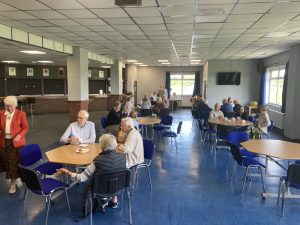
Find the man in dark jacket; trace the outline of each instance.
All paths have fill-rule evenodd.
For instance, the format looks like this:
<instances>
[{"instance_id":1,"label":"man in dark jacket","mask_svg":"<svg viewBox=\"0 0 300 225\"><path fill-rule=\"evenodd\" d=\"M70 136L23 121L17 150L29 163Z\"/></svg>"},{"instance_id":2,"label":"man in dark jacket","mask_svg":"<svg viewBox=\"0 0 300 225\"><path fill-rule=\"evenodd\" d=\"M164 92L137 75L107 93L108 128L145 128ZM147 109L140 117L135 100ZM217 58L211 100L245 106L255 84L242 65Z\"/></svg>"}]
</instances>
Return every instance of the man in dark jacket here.
<instances>
[{"instance_id":1,"label":"man in dark jacket","mask_svg":"<svg viewBox=\"0 0 300 225\"><path fill-rule=\"evenodd\" d=\"M121 103L120 101L116 101L113 108L110 111L107 116L107 126L106 128L107 132L112 134L116 136L117 136L122 115L121 110Z\"/></svg>"},{"instance_id":2,"label":"man in dark jacket","mask_svg":"<svg viewBox=\"0 0 300 225\"><path fill-rule=\"evenodd\" d=\"M72 172L64 168L58 169L57 175L64 173L70 176L72 180L82 182L90 181L94 173L99 172L108 172L126 169L126 158L125 154L120 154L115 151L117 144L116 138L110 134L104 134L100 137L99 141L102 151L99 155L95 157L94 161L90 165L86 167L84 171L80 174ZM114 196L109 203L112 208L116 208L118 204L117 196ZM84 200L87 196L87 191L85 190L83 194ZM90 182L88 182L86 187L89 187Z\"/></svg>"}]
</instances>

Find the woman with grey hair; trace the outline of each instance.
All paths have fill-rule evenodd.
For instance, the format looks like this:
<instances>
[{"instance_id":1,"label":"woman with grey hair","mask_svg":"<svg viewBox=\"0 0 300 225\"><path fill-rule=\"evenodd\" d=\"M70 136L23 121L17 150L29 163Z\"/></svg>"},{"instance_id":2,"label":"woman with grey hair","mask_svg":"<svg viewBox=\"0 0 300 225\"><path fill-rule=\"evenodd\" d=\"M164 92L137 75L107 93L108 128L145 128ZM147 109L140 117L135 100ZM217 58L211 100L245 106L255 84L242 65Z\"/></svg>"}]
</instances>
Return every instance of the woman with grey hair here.
<instances>
[{"instance_id":1,"label":"woman with grey hair","mask_svg":"<svg viewBox=\"0 0 300 225\"><path fill-rule=\"evenodd\" d=\"M0 172L6 172L6 178L11 180L9 190L9 194L13 194L16 193L16 183L18 177L19 179L19 174L17 170L17 166L20 162L20 155L19 151L26 143L25 136L29 128L25 113L17 109L17 98L14 96L7 96L4 100L5 109L0 112Z\"/></svg>"},{"instance_id":2,"label":"woman with grey hair","mask_svg":"<svg viewBox=\"0 0 300 225\"><path fill-rule=\"evenodd\" d=\"M253 138L261 138L261 134L263 133L267 133L268 131L268 126L272 125L271 124L271 120L270 122L269 116L267 112L267 108L268 109L266 105L261 105L260 108L260 112L258 117L256 121L255 127L253 128L252 133Z\"/></svg>"}]
</instances>

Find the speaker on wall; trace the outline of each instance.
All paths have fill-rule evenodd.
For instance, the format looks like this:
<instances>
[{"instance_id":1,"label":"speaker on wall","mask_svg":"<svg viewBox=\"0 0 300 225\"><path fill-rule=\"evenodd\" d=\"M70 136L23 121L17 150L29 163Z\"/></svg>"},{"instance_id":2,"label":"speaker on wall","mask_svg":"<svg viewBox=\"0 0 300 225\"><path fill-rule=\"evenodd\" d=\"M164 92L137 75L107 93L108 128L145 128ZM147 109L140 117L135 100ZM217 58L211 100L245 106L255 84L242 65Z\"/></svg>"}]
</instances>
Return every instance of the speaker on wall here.
<instances>
[{"instance_id":1,"label":"speaker on wall","mask_svg":"<svg viewBox=\"0 0 300 225\"><path fill-rule=\"evenodd\" d=\"M257 65L257 71L258 73L262 73L264 66L263 62L258 62Z\"/></svg>"}]
</instances>

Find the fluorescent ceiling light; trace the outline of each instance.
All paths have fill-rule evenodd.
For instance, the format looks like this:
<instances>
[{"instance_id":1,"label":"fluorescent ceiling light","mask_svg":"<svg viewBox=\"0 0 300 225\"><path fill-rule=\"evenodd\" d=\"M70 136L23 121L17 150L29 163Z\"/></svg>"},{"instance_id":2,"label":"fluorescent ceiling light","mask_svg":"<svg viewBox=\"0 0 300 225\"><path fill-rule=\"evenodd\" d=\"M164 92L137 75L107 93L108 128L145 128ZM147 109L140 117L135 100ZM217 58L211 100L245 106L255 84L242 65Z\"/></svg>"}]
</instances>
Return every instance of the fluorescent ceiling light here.
<instances>
[{"instance_id":1,"label":"fluorescent ceiling light","mask_svg":"<svg viewBox=\"0 0 300 225\"><path fill-rule=\"evenodd\" d=\"M157 61L163 63L168 62L168 60L159 60Z\"/></svg>"},{"instance_id":2,"label":"fluorescent ceiling light","mask_svg":"<svg viewBox=\"0 0 300 225\"><path fill-rule=\"evenodd\" d=\"M18 61L9 60L5 60L0 62L7 63L21 63Z\"/></svg>"},{"instance_id":3,"label":"fluorescent ceiling light","mask_svg":"<svg viewBox=\"0 0 300 225\"><path fill-rule=\"evenodd\" d=\"M28 54L47 54L45 52L34 50L24 50L20 51L20 52Z\"/></svg>"},{"instance_id":4,"label":"fluorescent ceiling light","mask_svg":"<svg viewBox=\"0 0 300 225\"><path fill-rule=\"evenodd\" d=\"M201 59L192 59L189 61L194 62L201 62Z\"/></svg>"},{"instance_id":5,"label":"fluorescent ceiling light","mask_svg":"<svg viewBox=\"0 0 300 225\"><path fill-rule=\"evenodd\" d=\"M136 62L133 64L138 65L142 65L144 63Z\"/></svg>"},{"instance_id":6,"label":"fluorescent ceiling light","mask_svg":"<svg viewBox=\"0 0 300 225\"><path fill-rule=\"evenodd\" d=\"M168 65L172 63L167 62L164 62L160 64Z\"/></svg>"},{"instance_id":7,"label":"fluorescent ceiling light","mask_svg":"<svg viewBox=\"0 0 300 225\"><path fill-rule=\"evenodd\" d=\"M198 65L200 63L198 62L192 62L189 64L194 65Z\"/></svg>"},{"instance_id":8,"label":"fluorescent ceiling light","mask_svg":"<svg viewBox=\"0 0 300 225\"><path fill-rule=\"evenodd\" d=\"M140 65L138 66L142 66L145 67L149 65L146 65L142 64L144 65Z\"/></svg>"},{"instance_id":9,"label":"fluorescent ceiling light","mask_svg":"<svg viewBox=\"0 0 300 225\"><path fill-rule=\"evenodd\" d=\"M171 16L171 18L173 18L184 17L186 15L175 15Z\"/></svg>"},{"instance_id":10,"label":"fluorescent ceiling light","mask_svg":"<svg viewBox=\"0 0 300 225\"><path fill-rule=\"evenodd\" d=\"M55 63L53 61L49 61L45 60L46 61L38 61L36 62L43 63Z\"/></svg>"},{"instance_id":11,"label":"fluorescent ceiling light","mask_svg":"<svg viewBox=\"0 0 300 225\"><path fill-rule=\"evenodd\" d=\"M129 59L131 60L126 60L127 62L131 62L134 63L139 61L135 60Z\"/></svg>"},{"instance_id":12,"label":"fluorescent ceiling light","mask_svg":"<svg viewBox=\"0 0 300 225\"><path fill-rule=\"evenodd\" d=\"M111 68L111 66L100 66L103 68Z\"/></svg>"}]
</instances>

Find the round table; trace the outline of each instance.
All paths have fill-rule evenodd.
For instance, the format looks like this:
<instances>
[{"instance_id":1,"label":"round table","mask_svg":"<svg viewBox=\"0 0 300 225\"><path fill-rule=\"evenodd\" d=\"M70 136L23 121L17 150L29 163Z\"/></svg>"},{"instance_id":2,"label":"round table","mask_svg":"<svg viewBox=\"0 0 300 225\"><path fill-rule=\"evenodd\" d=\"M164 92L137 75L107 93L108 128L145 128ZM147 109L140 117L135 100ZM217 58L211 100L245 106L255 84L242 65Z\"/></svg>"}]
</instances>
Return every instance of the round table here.
<instances>
[{"instance_id":1,"label":"round table","mask_svg":"<svg viewBox=\"0 0 300 225\"><path fill-rule=\"evenodd\" d=\"M101 151L102 151L99 143L94 143L96 144L88 144L87 147L83 147L89 149L90 151L86 153L79 153L75 152L81 147L78 145L65 145L46 152L46 156L47 156L49 161L55 163L59 163L69 165L83 166L91 164L96 156L98 156Z\"/></svg>"},{"instance_id":2,"label":"round table","mask_svg":"<svg viewBox=\"0 0 300 225\"><path fill-rule=\"evenodd\" d=\"M150 117L137 117L139 118L135 118L138 122L139 124L144 125L153 125L158 124L162 121L158 118Z\"/></svg>"},{"instance_id":3,"label":"round table","mask_svg":"<svg viewBox=\"0 0 300 225\"><path fill-rule=\"evenodd\" d=\"M255 153L265 155L269 157L274 157L286 160L299 160L300 158L300 144L286 141L276 140L272 140L258 139L256 140L251 140L244 142L241 143L242 146L249 151Z\"/></svg>"},{"instance_id":4,"label":"round table","mask_svg":"<svg viewBox=\"0 0 300 225\"><path fill-rule=\"evenodd\" d=\"M238 127L249 126L253 124L249 121L245 121L243 122L240 120L229 120L229 118L226 122L225 119L215 118L214 119L210 119L207 121L211 124L221 125L224 126Z\"/></svg>"}]
</instances>

